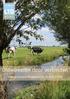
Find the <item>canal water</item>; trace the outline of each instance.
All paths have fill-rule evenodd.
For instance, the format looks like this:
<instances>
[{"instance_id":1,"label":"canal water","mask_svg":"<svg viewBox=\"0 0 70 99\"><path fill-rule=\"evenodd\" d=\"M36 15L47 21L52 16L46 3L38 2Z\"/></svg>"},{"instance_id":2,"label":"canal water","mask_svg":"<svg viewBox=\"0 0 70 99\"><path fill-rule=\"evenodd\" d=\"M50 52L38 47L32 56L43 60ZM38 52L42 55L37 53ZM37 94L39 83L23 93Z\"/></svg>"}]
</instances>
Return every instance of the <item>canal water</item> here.
<instances>
[{"instance_id":1,"label":"canal water","mask_svg":"<svg viewBox=\"0 0 70 99\"><path fill-rule=\"evenodd\" d=\"M13 99L10 97L18 90L20 90L31 85L33 85L39 83L39 81L15 81L13 82L9 82L8 86L9 98L9 99ZM40 65L41 68L44 69L53 67L54 68L57 66L64 66L64 61L62 56L58 58L53 61Z\"/></svg>"},{"instance_id":2,"label":"canal water","mask_svg":"<svg viewBox=\"0 0 70 99\"><path fill-rule=\"evenodd\" d=\"M62 56L50 62L40 65L42 67L40 68L46 69L44 68L49 68L53 67L53 68L57 66L64 66L64 60Z\"/></svg>"}]
</instances>

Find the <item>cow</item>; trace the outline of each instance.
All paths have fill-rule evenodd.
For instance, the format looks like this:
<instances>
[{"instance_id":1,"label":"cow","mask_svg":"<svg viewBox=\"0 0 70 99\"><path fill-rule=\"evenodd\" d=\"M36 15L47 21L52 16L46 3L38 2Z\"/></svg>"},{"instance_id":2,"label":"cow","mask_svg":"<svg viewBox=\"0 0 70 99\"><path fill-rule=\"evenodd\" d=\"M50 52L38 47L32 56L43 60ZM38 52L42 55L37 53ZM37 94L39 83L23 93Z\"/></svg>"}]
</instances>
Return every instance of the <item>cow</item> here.
<instances>
[{"instance_id":1,"label":"cow","mask_svg":"<svg viewBox=\"0 0 70 99\"><path fill-rule=\"evenodd\" d=\"M34 46L36 47L33 47L31 48L33 53L35 53L39 54L43 52L43 49L39 47Z\"/></svg>"},{"instance_id":2,"label":"cow","mask_svg":"<svg viewBox=\"0 0 70 99\"><path fill-rule=\"evenodd\" d=\"M7 54L8 52L8 58L12 56L11 55L12 53L14 57L15 56L16 48L17 47L12 47L14 46L10 47L8 46L5 50Z\"/></svg>"}]
</instances>

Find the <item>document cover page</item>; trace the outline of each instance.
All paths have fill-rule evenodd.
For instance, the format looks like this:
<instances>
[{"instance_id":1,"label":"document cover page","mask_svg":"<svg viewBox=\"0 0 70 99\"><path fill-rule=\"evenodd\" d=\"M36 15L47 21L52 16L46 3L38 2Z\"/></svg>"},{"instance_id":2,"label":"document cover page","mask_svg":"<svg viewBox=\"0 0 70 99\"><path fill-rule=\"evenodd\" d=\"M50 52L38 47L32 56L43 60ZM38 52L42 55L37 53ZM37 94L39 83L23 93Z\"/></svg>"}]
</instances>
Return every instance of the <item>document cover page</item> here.
<instances>
[{"instance_id":1,"label":"document cover page","mask_svg":"<svg viewBox=\"0 0 70 99\"><path fill-rule=\"evenodd\" d=\"M0 99L70 99L70 0L0 0Z\"/></svg>"}]
</instances>

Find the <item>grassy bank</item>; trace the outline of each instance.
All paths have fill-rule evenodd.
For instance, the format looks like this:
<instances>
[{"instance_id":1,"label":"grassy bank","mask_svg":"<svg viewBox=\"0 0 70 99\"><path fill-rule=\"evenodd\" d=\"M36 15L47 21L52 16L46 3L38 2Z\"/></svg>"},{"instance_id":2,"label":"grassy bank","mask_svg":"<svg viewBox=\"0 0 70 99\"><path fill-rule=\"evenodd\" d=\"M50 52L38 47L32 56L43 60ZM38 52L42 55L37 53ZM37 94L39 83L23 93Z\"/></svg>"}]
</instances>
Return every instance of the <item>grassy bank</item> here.
<instances>
[{"instance_id":1,"label":"grassy bank","mask_svg":"<svg viewBox=\"0 0 70 99\"><path fill-rule=\"evenodd\" d=\"M3 57L3 64L6 66L13 66L11 65L16 66L20 66L25 65L23 66L28 65L28 66L31 65L40 65L40 64L48 62L53 60L64 54L63 48L61 47L44 47L44 49L42 53L37 55L38 54L35 54L33 55L30 49L26 48L17 48L16 50L16 54L14 58L11 54L11 58L7 59L7 54L5 52L4 50Z\"/></svg>"},{"instance_id":2,"label":"grassy bank","mask_svg":"<svg viewBox=\"0 0 70 99\"><path fill-rule=\"evenodd\" d=\"M48 81L44 82L39 84L41 85L37 85L25 88L17 92L16 93L13 97L13 99L70 99L70 81L59 81L61 82L55 81Z\"/></svg>"}]
</instances>

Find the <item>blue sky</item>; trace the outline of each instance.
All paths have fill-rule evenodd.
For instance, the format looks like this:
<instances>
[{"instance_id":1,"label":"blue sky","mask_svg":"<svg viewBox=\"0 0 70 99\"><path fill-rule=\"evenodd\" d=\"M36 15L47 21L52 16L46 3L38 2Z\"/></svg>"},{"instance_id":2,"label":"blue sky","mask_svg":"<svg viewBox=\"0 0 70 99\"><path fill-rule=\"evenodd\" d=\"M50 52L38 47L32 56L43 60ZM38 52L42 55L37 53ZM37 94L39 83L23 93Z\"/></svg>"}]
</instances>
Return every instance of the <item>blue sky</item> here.
<instances>
[{"instance_id":1,"label":"blue sky","mask_svg":"<svg viewBox=\"0 0 70 99\"><path fill-rule=\"evenodd\" d=\"M31 37L29 41L26 41L29 42L31 41L32 42L32 46L36 45L45 46L54 46L52 45L59 46L60 45L60 41L59 43L54 36L54 32L53 34L54 31L49 29L49 27L47 26L43 28L38 30L37 33L43 35L44 39L43 41L37 40L33 37ZM11 45L18 45L18 43L16 43L15 39L17 38L14 38L13 43L12 41ZM21 38L23 42L26 42L23 38Z\"/></svg>"},{"instance_id":2,"label":"blue sky","mask_svg":"<svg viewBox=\"0 0 70 99\"><path fill-rule=\"evenodd\" d=\"M33 38L31 38L32 44L33 45L38 45L51 46L56 45L54 46L59 46L60 45L60 41L59 43L54 36L54 32L53 34L54 31L49 29L49 27L47 25L44 29L43 27L42 29L37 31L37 33L41 34L42 36L43 34L44 40L45 41L36 40Z\"/></svg>"}]
</instances>

